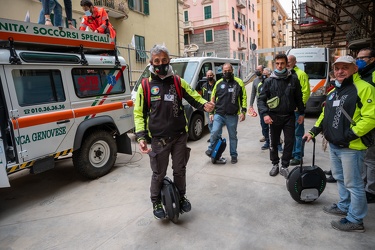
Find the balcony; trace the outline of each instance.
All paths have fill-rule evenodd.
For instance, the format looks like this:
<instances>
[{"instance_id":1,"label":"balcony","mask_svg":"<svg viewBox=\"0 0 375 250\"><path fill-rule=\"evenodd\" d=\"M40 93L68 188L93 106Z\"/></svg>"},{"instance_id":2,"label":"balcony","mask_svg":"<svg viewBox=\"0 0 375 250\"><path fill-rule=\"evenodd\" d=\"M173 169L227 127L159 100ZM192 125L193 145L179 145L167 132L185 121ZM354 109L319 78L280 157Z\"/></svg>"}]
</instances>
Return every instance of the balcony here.
<instances>
[{"instance_id":1,"label":"balcony","mask_svg":"<svg viewBox=\"0 0 375 250\"><path fill-rule=\"evenodd\" d=\"M276 20L272 20L271 23L272 26L275 26L276 24Z\"/></svg>"},{"instance_id":2,"label":"balcony","mask_svg":"<svg viewBox=\"0 0 375 250\"><path fill-rule=\"evenodd\" d=\"M193 26L192 21L185 21L184 24L184 32L189 32L194 30Z\"/></svg>"},{"instance_id":3,"label":"balcony","mask_svg":"<svg viewBox=\"0 0 375 250\"><path fill-rule=\"evenodd\" d=\"M237 7L242 9L245 8L246 8L246 0L237 0L237 6L236 4Z\"/></svg>"},{"instance_id":4,"label":"balcony","mask_svg":"<svg viewBox=\"0 0 375 250\"><path fill-rule=\"evenodd\" d=\"M241 41L240 43L239 41L238 50L243 50L247 49L247 42L243 41Z\"/></svg>"},{"instance_id":5,"label":"balcony","mask_svg":"<svg viewBox=\"0 0 375 250\"><path fill-rule=\"evenodd\" d=\"M272 6L271 9L272 12L276 12L277 8L274 6Z\"/></svg>"},{"instance_id":6,"label":"balcony","mask_svg":"<svg viewBox=\"0 0 375 250\"><path fill-rule=\"evenodd\" d=\"M128 14L129 10L127 4L124 4L123 1L117 0L94 0L93 3L95 6L99 7L103 7L107 12L109 17L112 17L116 19L127 19L128 17L127 12Z\"/></svg>"}]
</instances>

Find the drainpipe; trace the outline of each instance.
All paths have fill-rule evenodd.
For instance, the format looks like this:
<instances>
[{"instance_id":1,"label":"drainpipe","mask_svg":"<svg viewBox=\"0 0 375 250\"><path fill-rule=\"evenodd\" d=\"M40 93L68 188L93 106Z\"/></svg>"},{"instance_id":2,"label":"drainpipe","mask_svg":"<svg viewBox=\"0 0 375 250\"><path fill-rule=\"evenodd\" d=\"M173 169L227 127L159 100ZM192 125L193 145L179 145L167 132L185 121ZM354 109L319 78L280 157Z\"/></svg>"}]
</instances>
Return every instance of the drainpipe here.
<instances>
[{"instance_id":1,"label":"drainpipe","mask_svg":"<svg viewBox=\"0 0 375 250\"><path fill-rule=\"evenodd\" d=\"M178 56L181 56L180 52L181 53L180 37L180 27L179 12L179 1L181 0L176 0L177 6L177 16L176 14L177 18L177 26L178 42Z\"/></svg>"}]
</instances>

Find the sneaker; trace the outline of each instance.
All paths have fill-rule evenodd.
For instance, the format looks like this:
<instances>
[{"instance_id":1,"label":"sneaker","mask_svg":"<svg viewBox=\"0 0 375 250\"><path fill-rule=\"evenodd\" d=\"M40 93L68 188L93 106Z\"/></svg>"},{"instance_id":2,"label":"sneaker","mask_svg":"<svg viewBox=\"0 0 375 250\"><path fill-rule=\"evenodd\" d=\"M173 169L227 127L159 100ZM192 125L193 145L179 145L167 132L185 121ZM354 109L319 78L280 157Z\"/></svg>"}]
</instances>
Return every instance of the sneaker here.
<instances>
[{"instance_id":1,"label":"sneaker","mask_svg":"<svg viewBox=\"0 0 375 250\"><path fill-rule=\"evenodd\" d=\"M266 140L264 136L258 141L262 142L266 142L264 141Z\"/></svg>"},{"instance_id":2,"label":"sneaker","mask_svg":"<svg viewBox=\"0 0 375 250\"><path fill-rule=\"evenodd\" d=\"M212 152L213 151L209 149L205 151L205 154L209 157L211 157Z\"/></svg>"},{"instance_id":3,"label":"sneaker","mask_svg":"<svg viewBox=\"0 0 375 250\"><path fill-rule=\"evenodd\" d=\"M158 201L153 203L153 212L154 216L156 219L160 219L165 218L165 212L162 205L161 201Z\"/></svg>"},{"instance_id":4,"label":"sneaker","mask_svg":"<svg viewBox=\"0 0 375 250\"><path fill-rule=\"evenodd\" d=\"M291 166L300 165L302 160L300 160L295 158L291 160L290 163Z\"/></svg>"},{"instance_id":5,"label":"sneaker","mask_svg":"<svg viewBox=\"0 0 375 250\"><path fill-rule=\"evenodd\" d=\"M365 232L365 229L363 223L353 223L346 219L347 218L343 218L338 221L332 221L331 224L332 227L337 230L349 232Z\"/></svg>"},{"instance_id":6,"label":"sneaker","mask_svg":"<svg viewBox=\"0 0 375 250\"><path fill-rule=\"evenodd\" d=\"M278 164L274 164L272 168L269 173L270 176L276 176L279 172L279 165Z\"/></svg>"},{"instance_id":7,"label":"sneaker","mask_svg":"<svg viewBox=\"0 0 375 250\"><path fill-rule=\"evenodd\" d=\"M187 196L182 196L180 199L180 207L181 213L185 212L189 212L191 209L191 205L190 201L185 197Z\"/></svg>"},{"instance_id":8,"label":"sneaker","mask_svg":"<svg viewBox=\"0 0 375 250\"><path fill-rule=\"evenodd\" d=\"M261 148L261 150L265 150L269 149L269 143L265 143Z\"/></svg>"},{"instance_id":9,"label":"sneaker","mask_svg":"<svg viewBox=\"0 0 375 250\"><path fill-rule=\"evenodd\" d=\"M375 203L375 195L371 193L367 192L366 193L367 203Z\"/></svg>"},{"instance_id":10,"label":"sneaker","mask_svg":"<svg viewBox=\"0 0 375 250\"><path fill-rule=\"evenodd\" d=\"M334 180L334 178L331 174L327 179L326 177L326 182L331 183L333 183L337 182L335 178Z\"/></svg>"},{"instance_id":11,"label":"sneaker","mask_svg":"<svg viewBox=\"0 0 375 250\"><path fill-rule=\"evenodd\" d=\"M323 207L323 211L328 214L331 214L339 216L346 216L347 214L347 213L341 210L337 207L337 204L334 204L330 206L325 206Z\"/></svg>"},{"instance_id":12,"label":"sneaker","mask_svg":"<svg viewBox=\"0 0 375 250\"><path fill-rule=\"evenodd\" d=\"M281 175L285 177L285 179L288 179L289 174L289 170L288 167L280 167L280 171L279 169L280 175Z\"/></svg>"},{"instance_id":13,"label":"sneaker","mask_svg":"<svg viewBox=\"0 0 375 250\"><path fill-rule=\"evenodd\" d=\"M236 164L238 161L237 157L236 156L232 156L231 158L231 162L232 164Z\"/></svg>"},{"instance_id":14,"label":"sneaker","mask_svg":"<svg viewBox=\"0 0 375 250\"><path fill-rule=\"evenodd\" d=\"M278 146L278 150L279 152L283 152L282 144L279 144Z\"/></svg>"},{"instance_id":15,"label":"sneaker","mask_svg":"<svg viewBox=\"0 0 375 250\"><path fill-rule=\"evenodd\" d=\"M214 164L226 164L226 159L223 157L221 157L217 160L216 160Z\"/></svg>"}]
</instances>

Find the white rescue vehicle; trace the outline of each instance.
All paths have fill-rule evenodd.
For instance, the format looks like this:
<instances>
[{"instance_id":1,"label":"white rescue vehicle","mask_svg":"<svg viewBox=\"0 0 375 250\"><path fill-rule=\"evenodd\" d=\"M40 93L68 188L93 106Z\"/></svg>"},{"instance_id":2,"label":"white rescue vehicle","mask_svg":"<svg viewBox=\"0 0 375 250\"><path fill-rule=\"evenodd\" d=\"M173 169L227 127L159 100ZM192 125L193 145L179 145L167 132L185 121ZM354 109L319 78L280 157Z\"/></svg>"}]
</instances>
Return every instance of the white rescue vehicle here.
<instances>
[{"instance_id":1,"label":"white rescue vehicle","mask_svg":"<svg viewBox=\"0 0 375 250\"><path fill-rule=\"evenodd\" d=\"M107 174L115 164L117 152L131 154L131 141L127 134L134 124L128 66L123 58L117 55L116 48L107 35L22 22L0 18L0 187L10 187L8 175L29 167L31 173L39 173L53 168L57 158L72 154L74 167L86 178L96 178Z\"/></svg>"}]
</instances>

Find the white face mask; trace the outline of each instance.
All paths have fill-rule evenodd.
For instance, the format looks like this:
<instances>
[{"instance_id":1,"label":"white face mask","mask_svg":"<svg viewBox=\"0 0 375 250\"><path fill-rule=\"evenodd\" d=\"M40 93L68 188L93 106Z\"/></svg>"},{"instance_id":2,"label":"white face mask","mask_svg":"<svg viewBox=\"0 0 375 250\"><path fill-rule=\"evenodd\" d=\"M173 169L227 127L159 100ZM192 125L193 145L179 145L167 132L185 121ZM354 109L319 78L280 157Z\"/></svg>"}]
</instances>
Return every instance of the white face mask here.
<instances>
[{"instance_id":1,"label":"white face mask","mask_svg":"<svg viewBox=\"0 0 375 250\"><path fill-rule=\"evenodd\" d=\"M91 10L87 10L86 12L85 10L85 15L87 16L91 16L93 14L89 11Z\"/></svg>"},{"instance_id":2,"label":"white face mask","mask_svg":"<svg viewBox=\"0 0 375 250\"><path fill-rule=\"evenodd\" d=\"M337 81L339 80L335 80L335 85L338 89L339 88L341 87L341 83L339 82Z\"/></svg>"}]
</instances>

